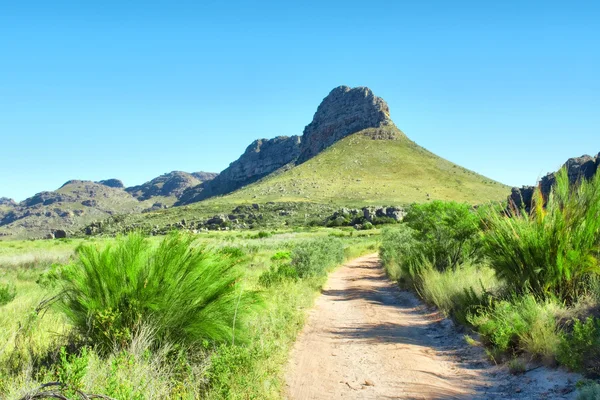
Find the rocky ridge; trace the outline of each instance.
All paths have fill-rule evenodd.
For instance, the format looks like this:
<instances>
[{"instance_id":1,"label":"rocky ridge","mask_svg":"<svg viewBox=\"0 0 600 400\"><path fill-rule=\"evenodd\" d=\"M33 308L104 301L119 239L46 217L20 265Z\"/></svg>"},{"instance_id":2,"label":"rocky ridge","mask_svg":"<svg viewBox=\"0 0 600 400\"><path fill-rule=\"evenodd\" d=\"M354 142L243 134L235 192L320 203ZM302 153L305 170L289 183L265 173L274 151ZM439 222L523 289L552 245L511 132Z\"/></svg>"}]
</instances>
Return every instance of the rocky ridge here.
<instances>
[{"instance_id":1,"label":"rocky ridge","mask_svg":"<svg viewBox=\"0 0 600 400\"><path fill-rule=\"evenodd\" d=\"M520 209L524 207L529 213L531 209L534 192L538 186L544 198L547 199L556 180L555 172L542 177L537 186L531 186L513 187L510 195L508 199L509 203ZM571 184L575 184L579 179L589 179L593 177L600 168L600 153L596 156L583 155L582 157L571 158L563 165L567 170L568 177Z\"/></svg>"},{"instance_id":2,"label":"rocky ridge","mask_svg":"<svg viewBox=\"0 0 600 400\"><path fill-rule=\"evenodd\" d=\"M272 139L258 139L251 143L239 159L233 162L214 179L185 191L176 205L193 203L207 198L231 192L243 186L250 184L295 161L299 155L300 147L300 136L279 136Z\"/></svg>"}]
</instances>

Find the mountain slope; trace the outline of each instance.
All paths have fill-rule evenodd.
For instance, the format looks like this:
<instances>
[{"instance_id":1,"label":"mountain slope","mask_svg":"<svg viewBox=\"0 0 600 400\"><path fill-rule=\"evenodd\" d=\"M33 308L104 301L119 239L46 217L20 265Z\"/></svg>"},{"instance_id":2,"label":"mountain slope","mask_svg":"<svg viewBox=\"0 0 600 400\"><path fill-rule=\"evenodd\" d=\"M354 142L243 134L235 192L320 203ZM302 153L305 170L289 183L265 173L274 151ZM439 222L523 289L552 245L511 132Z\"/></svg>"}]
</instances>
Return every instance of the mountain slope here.
<instances>
[{"instance_id":1,"label":"mountain slope","mask_svg":"<svg viewBox=\"0 0 600 400\"><path fill-rule=\"evenodd\" d=\"M319 203L331 203L343 205L392 204L397 205L434 199L464 201L474 204L492 200L502 200L510 192L510 188L452 163L422 148L401 134L396 135L396 139L374 139L399 131L394 126L375 129L367 129L344 138L309 160L289 170L275 174L226 196L207 200L207 202L230 203L281 201L309 201Z\"/></svg>"}]
</instances>

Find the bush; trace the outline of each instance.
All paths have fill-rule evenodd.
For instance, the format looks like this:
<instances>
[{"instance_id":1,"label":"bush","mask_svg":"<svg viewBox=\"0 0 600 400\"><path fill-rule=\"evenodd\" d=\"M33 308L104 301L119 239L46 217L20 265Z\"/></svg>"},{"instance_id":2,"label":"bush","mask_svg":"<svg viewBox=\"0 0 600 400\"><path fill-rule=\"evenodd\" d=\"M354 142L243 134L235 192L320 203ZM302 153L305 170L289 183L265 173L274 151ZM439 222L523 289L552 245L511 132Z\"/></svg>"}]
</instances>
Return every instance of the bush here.
<instances>
[{"instance_id":1,"label":"bush","mask_svg":"<svg viewBox=\"0 0 600 400\"><path fill-rule=\"evenodd\" d=\"M500 284L496 278L493 270L488 267L466 264L460 266L453 270L448 270L441 272L431 267L422 269L417 282L417 289L422 298L429 303L434 305L447 315L451 316L460 323L466 323L468 314L476 311L477 307L487 304L491 299L492 293L500 291Z\"/></svg>"},{"instance_id":2,"label":"bush","mask_svg":"<svg viewBox=\"0 0 600 400\"><path fill-rule=\"evenodd\" d=\"M415 238L416 232L405 224L402 224L396 228L383 229L380 251L380 257L388 275L392 279L406 281L414 278L423 261L421 255L417 249L418 244Z\"/></svg>"},{"instance_id":3,"label":"bush","mask_svg":"<svg viewBox=\"0 0 600 400\"><path fill-rule=\"evenodd\" d=\"M7 304L11 302L16 296L16 288L14 285L8 284L0 284L0 306L2 306Z\"/></svg>"},{"instance_id":4,"label":"bush","mask_svg":"<svg viewBox=\"0 0 600 400\"><path fill-rule=\"evenodd\" d=\"M538 297L558 296L562 300L572 303L584 290L590 278L600 272L599 262L600 220L600 174L596 174L592 181L583 181L574 187L570 186L567 171L563 168L556 174L556 182L548 198L544 209L544 199L538 188L534 197L534 204L530 215L523 210L511 210L512 218L503 213L488 211L483 221L487 227L486 240L486 252L498 275L512 285L513 289L520 293L530 290Z\"/></svg>"},{"instance_id":5,"label":"bush","mask_svg":"<svg viewBox=\"0 0 600 400\"><path fill-rule=\"evenodd\" d=\"M298 278L298 274L297 270L290 265L291 264L285 264L273 265L266 271L262 273L259 277L258 283L262 286L267 287L283 282L285 280L294 280Z\"/></svg>"},{"instance_id":6,"label":"bush","mask_svg":"<svg viewBox=\"0 0 600 400\"><path fill-rule=\"evenodd\" d=\"M599 365L597 360L600 356L600 320L596 320L592 317L589 317L583 322L577 318L574 322L571 334L562 334L558 350L557 359L559 363L574 371L584 371L600 373Z\"/></svg>"},{"instance_id":7,"label":"bush","mask_svg":"<svg viewBox=\"0 0 600 400\"><path fill-rule=\"evenodd\" d=\"M479 217L474 213L469 205L453 202L436 201L430 203L420 204L411 206L404 219L404 223L414 230L414 237L418 243L419 249L423 257L431 262L436 269L441 270L448 268L453 268L468 260L476 262L481 255Z\"/></svg>"},{"instance_id":8,"label":"bush","mask_svg":"<svg viewBox=\"0 0 600 400\"><path fill-rule=\"evenodd\" d=\"M295 269L300 278L326 275L327 269L343 262L344 258L344 247L341 240L334 238L324 238L311 240L300 243L292 250L292 260L291 264Z\"/></svg>"},{"instance_id":9,"label":"bush","mask_svg":"<svg viewBox=\"0 0 600 400\"><path fill-rule=\"evenodd\" d=\"M515 298L511 301L505 300L497 302L490 307L481 307L477 313L469 315L467 319L479 332L486 341L499 353L517 354L524 351L536 356L540 356L548 359L553 357L556 353L559 340L559 334L555 316L556 306L551 301L538 303L533 295L527 295L519 298Z\"/></svg>"},{"instance_id":10,"label":"bush","mask_svg":"<svg viewBox=\"0 0 600 400\"><path fill-rule=\"evenodd\" d=\"M268 238L272 236L272 234L268 232L264 231L260 231L255 235L252 237L255 239L259 239Z\"/></svg>"},{"instance_id":11,"label":"bush","mask_svg":"<svg viewBox=\"0 0 600 400\"><path fill-rule=\"evenodd\" d=\"M59 306L82 336L106 352L129 344L133 335L144 326L149 326L153 331L157 345L168 342L195 345L206 339L221 343L243 337L243 322L249 308L256 304L256 294L242 290L237 282L241 274L234 268L235 259L194 245L194 239L190 234L172 233L163 240L158 247L153 248L140 233L132 233L127 236L117 238L114 244L101 249L91 246L82 246L79 250L79 263L69 280L63 280L64 293Z\"/></svg>"}]
</instances>

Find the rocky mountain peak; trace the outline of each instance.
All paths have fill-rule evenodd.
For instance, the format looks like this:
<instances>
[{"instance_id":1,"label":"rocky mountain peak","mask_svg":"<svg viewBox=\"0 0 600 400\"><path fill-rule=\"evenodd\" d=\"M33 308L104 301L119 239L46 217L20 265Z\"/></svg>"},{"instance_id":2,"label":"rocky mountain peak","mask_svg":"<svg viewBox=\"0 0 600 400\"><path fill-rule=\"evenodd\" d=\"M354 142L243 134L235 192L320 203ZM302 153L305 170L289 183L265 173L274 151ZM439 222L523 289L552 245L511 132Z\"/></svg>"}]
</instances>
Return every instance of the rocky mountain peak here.
<instances>
[{"instance_id":1,"label":"rocky mountain peak","mask_svg":"<svg viewBox=\"0 0 600 400\"><path fill-rule=\"evenodd\" d=\"M311 123L305 127L302 138L301 153L297 163L304 162L339 140L351 134L370 128L380 128L386 126L394 126L389 114L389 108L387 104L382 98L375 96L371 89L364 87L351 88L347 86L340 86L335 88L326 96L318 107Z\"/></svg>"}]
</instances>

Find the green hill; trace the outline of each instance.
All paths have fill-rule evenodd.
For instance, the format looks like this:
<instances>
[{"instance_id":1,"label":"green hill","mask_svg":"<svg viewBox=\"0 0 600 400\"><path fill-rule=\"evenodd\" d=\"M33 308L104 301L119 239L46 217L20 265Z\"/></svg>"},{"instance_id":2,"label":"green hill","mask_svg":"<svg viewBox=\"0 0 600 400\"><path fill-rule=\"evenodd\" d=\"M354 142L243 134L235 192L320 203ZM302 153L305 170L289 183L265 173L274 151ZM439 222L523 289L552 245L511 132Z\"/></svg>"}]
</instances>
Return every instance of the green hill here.
<instances>
[{"instance_id":1,"label":"green hill","mask_svg":"<svg viewBox=\"0 0 600 400\"><path fill-rule=\"evenodd\" d=\"M293 168L273 174L256 183L225 196L206 200L201 203L260 203L275 201L330 203L348 206L379 204L399 205L436 199L462 201L475 204L493 200L505 199L510 192L509 187L452 163L419 146L402 134L393 140L379 139L375 140L371 137L382 129L366 129L340 140L313 158ZM385 129L395 130L398 128L390 127Z\"/></svg>"}]
</instances>

